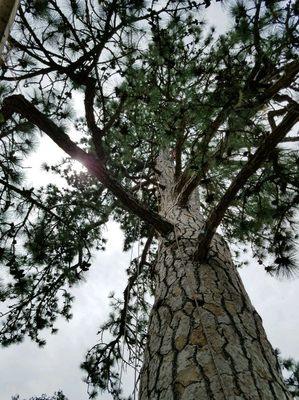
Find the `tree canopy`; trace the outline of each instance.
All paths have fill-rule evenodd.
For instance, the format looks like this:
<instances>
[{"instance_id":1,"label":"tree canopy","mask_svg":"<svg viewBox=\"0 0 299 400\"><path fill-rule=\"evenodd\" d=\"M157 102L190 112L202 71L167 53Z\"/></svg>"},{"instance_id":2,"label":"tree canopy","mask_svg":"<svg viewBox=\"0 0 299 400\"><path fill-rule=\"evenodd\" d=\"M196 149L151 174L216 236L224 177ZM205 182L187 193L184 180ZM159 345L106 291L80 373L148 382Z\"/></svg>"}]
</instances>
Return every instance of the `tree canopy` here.
<instances>
[{"instance_id":1,"label":"tree canopy","mask_svg":"<svg viewBox=\"0 0 299 400\"><path fill-rule=\"evenodd\" d=\"M292 129L298 120L298 23L298 1L226 1L232 17L231 25L225 34L220 35L203 21L202 10L212 2L107 0L96 2L69 0L22 0L8 44L10 49L5 62L1 67L0 200L0 252L2 280L0 294L3 323L0 330L0 340L3 345L19 342L27 335L40 345L45 345L39 331L47 328L56 333L55 322L58 316L71 317L72 294L70 288L82 279L92 264L92 252L105 249L106 243L104 227L110 217L119 222L125 234L124 250L128 250L140 237L144 245L142 257L134 259L128 269L128 282L123 299L112 299L114 311L101 331L110 332L111 341L100 342L90 350L83 365L88 373L87 382L96 389L107 389L118 397L117 373L113 368L122 355L121 340L128 346L131 361L136 355L135 348L144 346L148 306L146 293L152 293L152 265L155 259L158 234L165 235L173 231L173 225L159 214L159 198L163 188L155 167L156 158L165 150L175 166L177 203L186 208L192 191L198 190L205 225L199 241L197 259L208 257L209 245L218 226L227 241L245 251L249 245L259 264L271 274L290 276L295 270L294 251L296 212L299 202L298 181L298 137ZM65 185L50 184L36 188L24 186L24 158L34 150L34 145L39 139L38 131L49 136L67 155L58 165L44 165L44 169L53 171L65 180ZM133 317L138 307L141 313L136 338ZM75 159L86 167L81 172L72 167Z\"/></svg>"},{"instance_id":2,"label":"tree canopy","mask_svg":"<svg viewBox=\"0 0 299 400\"><path fill-rule=\"evenodd\" d=\"M35 396L30 398L29 400L68 400L65 396L62 391L57 391L59 392L55 392L53 396L50 397L45 394L43 394L39 396ZM18 395L14 396L13 396L11 400L21 400L20 396Z\"/></svg>"}]
</instances>

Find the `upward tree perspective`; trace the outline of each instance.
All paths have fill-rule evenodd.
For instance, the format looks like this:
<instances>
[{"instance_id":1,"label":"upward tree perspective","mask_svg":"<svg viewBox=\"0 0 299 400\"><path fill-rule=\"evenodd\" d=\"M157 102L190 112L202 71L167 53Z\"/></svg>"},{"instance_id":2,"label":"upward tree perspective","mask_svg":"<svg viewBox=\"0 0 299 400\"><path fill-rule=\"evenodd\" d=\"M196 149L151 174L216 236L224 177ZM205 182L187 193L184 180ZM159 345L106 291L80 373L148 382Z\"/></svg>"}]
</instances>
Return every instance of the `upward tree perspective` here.
<instances>
[{"instance_id":1,"label":"upward tree perspective","mask_svg":"<svg viewBox=\"0 0 299 400\"><path fill-rule=\"evenodd\" d=\"M143 400L181 400L214 399L283 400L292 398L284 383L277 358L263 328L261 319L252 305L236 269L245 259L239 256L250 247L258 265L272 275L291 277L295 271L296 213L299 201L299 174L298 135L295 130L299 117L298 90L298 1L226 1L223 6L230 10L231 20L227 32L220 35L203 21L204 10L213 2L124 0L85 1L77 0L21 1L9 39L9 56L1 67L0 106L1 129L0 136L0 204L1 316L0 341L5 346L20 342L26 335L41 346L45 344L41 331L48 328L54 334L57 317L71 318L72 286L83 280L92 264L92 255L106 247L105 226L110 218L118 221L125 235L124 250L129 250L137 240L143 250L127 268L128 277L121 300L112 296L112 313L100 330L97 343L89 350L83 363L90 397L95 397L102 391L109 391L115 399L122 399L121 378L123 363L133 366L138 374L138 399ZM65 185L51 183L43 187L25 187L23 158L35 151L34 144L41 136L47 136L65 152L65 159L55 165L44 165L44 175L48 169L64 179ZM74 160L79 161L85 169L74 168ZM150 295L154 296L154 305L150 306Z\"/></svg>"}]
</instances>

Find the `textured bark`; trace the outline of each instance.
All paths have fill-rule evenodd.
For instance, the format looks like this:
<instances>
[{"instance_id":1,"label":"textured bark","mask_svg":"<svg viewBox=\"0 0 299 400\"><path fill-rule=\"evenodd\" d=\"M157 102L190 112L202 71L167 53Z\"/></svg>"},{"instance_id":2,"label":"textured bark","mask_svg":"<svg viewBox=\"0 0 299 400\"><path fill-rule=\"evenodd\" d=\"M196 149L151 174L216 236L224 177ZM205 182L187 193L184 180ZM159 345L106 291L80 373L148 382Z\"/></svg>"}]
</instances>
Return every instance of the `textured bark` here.
<instances>
[{"instance_id":1,"label":"textured bark","mask_svg":"<svg viewBox=\"0 0 299 400\"><path fill-rule=\"evenodd\" d=\"M19 0L0 0L0 58L1 60L2 53L6 42L9 35L9 32L14 20L19 3Z\"/></svg>"},{"instance_id":2,"label":"textured bark","mask_svg":"<svg viewBox=\"0 0 299 400\"><path fill-rule=\"evenodd\" d=\"M146 400L261 399L292 399L283 382L275 355L262 326L262 321L250 301L231 258L228 247L220 235L215 235L207 262L203 265L193 260L198 244L198 237L203 225L203 221L198 209L198 200L193 193L188 209L183 209L177 206L173 196L172 165L160 159L161 182L166 188L161 195L161 214L174 224L176 232L161 240L156 268L156 288L155 301L150 319L147 346L141 376L139 399Z\"/></svg>"}]
</instances>

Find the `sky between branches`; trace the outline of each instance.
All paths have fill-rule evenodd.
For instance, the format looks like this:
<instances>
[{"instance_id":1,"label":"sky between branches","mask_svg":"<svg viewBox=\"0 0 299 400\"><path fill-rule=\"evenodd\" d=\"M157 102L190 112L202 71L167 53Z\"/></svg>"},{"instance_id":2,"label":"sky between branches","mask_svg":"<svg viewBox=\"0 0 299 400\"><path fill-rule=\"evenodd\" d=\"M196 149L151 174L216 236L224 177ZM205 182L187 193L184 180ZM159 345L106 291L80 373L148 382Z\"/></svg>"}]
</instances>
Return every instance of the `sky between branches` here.
<instances>
[{"instance_id":1,"label":"sky between branches","mask_svg":"<svg viewBox=\"0 0 299 400\"><path fill-rule=\"evenodd\" d=\"M78 368L87 350L96 340L96 333L98 328L105 320L109 312L109 301L107 297L112 290L121 295L126 283L125 270L129 262L130 254L121 252L123 239L120 229L116 223L109 223L107 229L108 244L106 252L97 254L93 260L93 265L87 276L86 282L75 288L74 293L76 298L73 308L73 319L68 323L62 320L58 323L59 333L54 336L47 335L47 346L41 349L35 344L27 340L23 343L1 350L0 361L0 376L1 400L9 400L13 394L20 394L21 399L44 393L51 395L60 388L70 400L87 400L86 385L82 381L83 372ZM280 281L267 275L263 270L252 263L240 272L246 288L253 303L262 317L267 334L274 348L279 347L284 357L290 356L299 359L299 343L297 339L298 335L299 317L297 310L299 286L299 280ZM29 169L30 177L28 181L35 185L40 184L45 184L45 179L52 181L53 177L40 169L41 163L45 161L49 163L56 161L63 154L48 138L44 138L35 154L47 154L47 159L35 156L27 160L26 165ZM225 23L226 19L220 5L216 3L211 5L207 13L208 20L215 25L220 33L225 29ZM132 389L133 374L129 372L123 379L124 388L130 393ZM103 400L111 399L110 395L104 394L98 397Z\"/></svg>"}]
</instances>

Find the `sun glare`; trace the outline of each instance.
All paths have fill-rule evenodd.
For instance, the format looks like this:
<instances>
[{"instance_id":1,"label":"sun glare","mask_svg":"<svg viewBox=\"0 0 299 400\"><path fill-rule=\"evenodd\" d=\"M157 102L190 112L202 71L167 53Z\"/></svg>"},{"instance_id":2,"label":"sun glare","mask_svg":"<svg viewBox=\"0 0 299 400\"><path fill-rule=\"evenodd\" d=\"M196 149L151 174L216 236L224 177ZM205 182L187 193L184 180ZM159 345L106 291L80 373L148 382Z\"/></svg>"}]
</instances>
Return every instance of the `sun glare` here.
<instances>
[{"instance_id":1,"label":"sun glare","mask_svg":"<svg viewBox=\"0 0 299 400\"><path fill-rule=\"evenodd\" d=\"M77 173L86 172L86 167L83 166L79 161L73 160L72 161L72 169Z\"/></svg>"}]
</instances>

